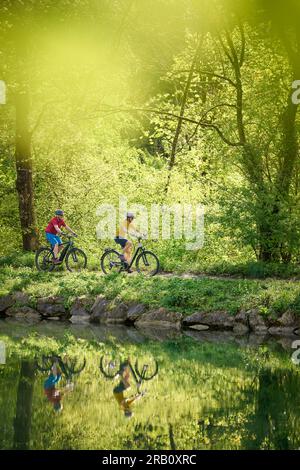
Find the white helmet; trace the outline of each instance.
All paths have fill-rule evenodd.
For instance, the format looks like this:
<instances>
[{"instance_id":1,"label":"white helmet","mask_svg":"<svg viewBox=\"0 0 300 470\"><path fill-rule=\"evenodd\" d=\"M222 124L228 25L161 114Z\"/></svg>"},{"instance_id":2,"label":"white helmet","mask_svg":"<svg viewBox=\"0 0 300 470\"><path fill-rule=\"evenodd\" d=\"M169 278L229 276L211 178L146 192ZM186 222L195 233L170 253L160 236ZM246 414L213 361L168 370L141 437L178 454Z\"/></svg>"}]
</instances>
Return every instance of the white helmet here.
<instances>
[{"instance_id":1,"label":"white helmet","mask_svg":"<svg viewBox=\"0 0 300 470\"><path fill-rule=\"evenodd\" d=\"M127 212L126 217L127 218L134 218L135 216L134 217L134 213L130 212Z\"/></svg>"}]
</instances>

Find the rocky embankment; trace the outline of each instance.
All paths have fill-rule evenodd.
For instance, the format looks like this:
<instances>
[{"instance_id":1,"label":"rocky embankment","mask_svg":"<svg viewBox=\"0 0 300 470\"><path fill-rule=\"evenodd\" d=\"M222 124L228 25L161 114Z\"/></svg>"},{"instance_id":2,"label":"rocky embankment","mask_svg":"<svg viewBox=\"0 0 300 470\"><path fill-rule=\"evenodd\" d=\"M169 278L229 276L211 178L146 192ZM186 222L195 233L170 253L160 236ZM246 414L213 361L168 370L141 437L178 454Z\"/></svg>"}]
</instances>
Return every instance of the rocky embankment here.
<instances>
[{"instance_id":1,"label":"rocky embankment","mask_svg":"<svg viewBox=\"0 0 300 470\"><path fill-rule=\"evenodd\" d=\"M180 313L171 311L164 308L150 308L140 303L131 302L109 301L104 296L100 295L94 299L86 296L77 297L70 303L66 303L66 299L59 297L49 297L34 299L30 299L28 295L22 292L11 294L0 297L0 316L5 319L10 317L31 323L35 323L45 320L67 321L76 324L119 324L132 325L139 329L151 327L162 329L172 329L177 330L186 329L202 331L206 330L221 331L231 331L237 335L243 335L252 332L258 334L278 336L287 335L300 335L300 317L291 311L287 311L278 318L260 315L257 309L241 310L235 317L225 311L205 312L196 312L186 317Z\"/></svg>"}]
</instances>

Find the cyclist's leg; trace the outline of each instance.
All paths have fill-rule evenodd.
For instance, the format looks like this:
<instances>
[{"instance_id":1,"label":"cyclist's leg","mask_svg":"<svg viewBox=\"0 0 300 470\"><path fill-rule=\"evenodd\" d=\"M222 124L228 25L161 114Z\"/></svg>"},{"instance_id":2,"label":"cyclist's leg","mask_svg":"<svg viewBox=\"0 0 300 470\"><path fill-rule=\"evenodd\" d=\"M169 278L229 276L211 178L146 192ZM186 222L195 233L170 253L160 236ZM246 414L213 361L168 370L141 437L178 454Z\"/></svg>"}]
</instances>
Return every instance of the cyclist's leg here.
<instances>
[{"instance_id":1,"label":"cyclist's leg","mask_svg":"<svg viewBox=\"0 0 300 470\"><path fill-rule=\"evenodd\" d=\"M57 242L53 247L54 258L57 259L58 257L59 246Z\"/></svg>"},{"instance_id":2,"label":"cyclist's leg","mask_svg":"<svg viewBox=\"0 0 300 470\"><path fill-rule=\"evenodd\" d=\"M125 248L124 246L123 252L125 260L128 264L130 264L131 258L131 254L133 246L132 242L128 240L126 243Z\"/></svg>"},{"instance_id":3,"label":"cyclist's leg","mask_svg":"<svg viewBox=\"0 0 300 470\"><path fill-rule=\"evenodd\" d=\"M128 241L127 239L120 237L115 237L115 239L114 239L117 244L121 246L123 254L120 256L121 260L127 262L125 255L125 248Z\"/></svg>"},{"instance_id":4,"label":"cyclist's leg","mask_svg":"<svg viewBox=\"0 0 300 470\"><path fill-rule=\"evenodd\" d=\"M47 240L51 245L51 247L53 251L54 258L54 262L59 262L58 258L59 248L62 243L60 238L59 237L55 235L50 233L46 233L46 236Z\"/></svg>"},{"instance_id":5,"label":"cyclist's leg","mask_svg":"<svg viewBox=\"0 0 300 470\"><path fill-rule=\"evenodd\" d=\"M54 235L50 233L46 232L46 238L49 243L50 243L52 251L53 251L54 257L56 257L55 250L58 250L55 247L57 243L57 241L55 235Z\"/></svg>"},{"instance_id":6,"label":"cyclist's leg","mask_svg":"<svg viewBox=\"0 0 300 470\"><path fill-rule=\"evenodd\" d=\"M62 240L61 240L59 236L55 235L55 239L56 243L53 252L54 250L54 254L56 260L57 259L60 252L63 248Z\"/></svg>"}]
</instances>

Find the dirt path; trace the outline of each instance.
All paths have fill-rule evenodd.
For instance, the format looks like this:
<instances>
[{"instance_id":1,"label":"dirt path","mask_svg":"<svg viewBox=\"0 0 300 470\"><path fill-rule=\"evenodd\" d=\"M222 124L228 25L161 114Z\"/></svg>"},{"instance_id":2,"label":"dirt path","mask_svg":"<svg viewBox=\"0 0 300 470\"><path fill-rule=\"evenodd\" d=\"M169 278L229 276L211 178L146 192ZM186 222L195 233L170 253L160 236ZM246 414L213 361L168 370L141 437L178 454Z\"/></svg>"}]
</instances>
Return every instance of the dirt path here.
<instances>
[{"instance_id":1,"label":"dirt path","mask_svg":"<svg viewBox=\"0 0 300 470\"><path fill-rule=\"evenodd\" d=\"M156 275L159 277L168 278L192 279L208 279L224 281L248 280L259 281L268 281L272 280L276 281L299 282L300 278L296 277L291 278L269 277L264 278L254 277L249 277L242 275L231 275L227 274L221 275L212 275L204 273L192 273L188 272L184 273L162 272Z\"/></svg>"}]
</instances>

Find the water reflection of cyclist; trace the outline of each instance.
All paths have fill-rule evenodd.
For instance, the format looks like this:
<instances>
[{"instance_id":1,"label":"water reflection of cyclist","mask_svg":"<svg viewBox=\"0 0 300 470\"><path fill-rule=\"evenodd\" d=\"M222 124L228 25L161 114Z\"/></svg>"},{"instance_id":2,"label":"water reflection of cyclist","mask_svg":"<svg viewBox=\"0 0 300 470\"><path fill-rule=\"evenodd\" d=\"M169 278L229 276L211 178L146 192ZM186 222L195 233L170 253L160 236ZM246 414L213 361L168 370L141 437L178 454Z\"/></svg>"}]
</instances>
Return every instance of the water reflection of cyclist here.
<instances>
[{"instance_id":1,"label":"water reflection of cyclist","mask_svg":"<svg viewBox=\"0 0 300 470\"><path fill-rule=\"evenodd\" d=\"M69 383L62 389L57 387L62 377L62 373L60 367L59 369L58 361L55 361L52 366L50 373L48 377L44 383L44 392L49 402L53 404L53 409L57 412L62 411L63 407L62 401L62 397L65 393L73 390L73 384Z\"/></svg>"},{"instance_id":2,"label":"water reflection of cyclist","mask_svg":"<svg viewBox=\"0 0 300 470\"><path fill-rule=\"evenodd\" d=\"M130 369L127 361L121 364L119 372L120 377L120 381L117 386L113 390L113 394L119 405L121 410L124 412L124 417L130 418L133 414L132 407L133 403L140 399L144 394L143 392L139 392L140 384L137 385L138 393L133 396L126 398L124 395L125 391L129 390L131 386L129 381L130 375Z\"/></svg>"}]
</instances>

